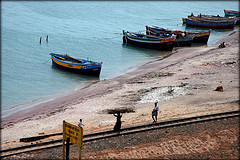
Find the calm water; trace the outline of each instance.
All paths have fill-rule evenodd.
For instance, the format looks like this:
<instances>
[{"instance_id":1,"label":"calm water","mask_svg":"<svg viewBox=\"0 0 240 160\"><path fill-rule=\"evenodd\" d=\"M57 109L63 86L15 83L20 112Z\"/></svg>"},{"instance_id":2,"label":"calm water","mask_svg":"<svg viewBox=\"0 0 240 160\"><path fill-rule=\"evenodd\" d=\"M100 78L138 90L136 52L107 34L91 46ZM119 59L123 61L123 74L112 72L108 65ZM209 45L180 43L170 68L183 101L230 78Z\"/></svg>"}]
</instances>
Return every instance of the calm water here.
<instances>
[{"instance_id":1,"label":"calm water","mask_svg":"<svg viewBox=\"0 0 240 160\"><path fill-rule=\"evenodd\" d=\"M182 18L193 12L195 14L210 14L224 16L224 9L238 10L239 6L237 1L215 2L217 1L203 2L190 1L162 2L122 2L104 1L66 2L62 1L56 2L14 2L1 2L2 6L1 40L2 44L1 57L1 107L2 111L11 108L50 96L76 89L86 82L97 79L92 77L78 75L66 72L52 67L50 59L49 53L53 52L62 54L66 53L75 57L89 59L94 61L103 62L102 73L101 71L100 79L110 78L127 72L130 67L137 65L154 58L169 54L169 52L164 52L138 48L127 46L122 44L122 30L135 31L145 31L145 25L155 25L171 29L190 30L197 30L182 25ZM219 39L233 30L213 30L208 45L213 45ZM44 41L47 35L49 36L49 42ZM40 46L39 40L42 36L42 42Z\"/></svg>"}]
</instances>

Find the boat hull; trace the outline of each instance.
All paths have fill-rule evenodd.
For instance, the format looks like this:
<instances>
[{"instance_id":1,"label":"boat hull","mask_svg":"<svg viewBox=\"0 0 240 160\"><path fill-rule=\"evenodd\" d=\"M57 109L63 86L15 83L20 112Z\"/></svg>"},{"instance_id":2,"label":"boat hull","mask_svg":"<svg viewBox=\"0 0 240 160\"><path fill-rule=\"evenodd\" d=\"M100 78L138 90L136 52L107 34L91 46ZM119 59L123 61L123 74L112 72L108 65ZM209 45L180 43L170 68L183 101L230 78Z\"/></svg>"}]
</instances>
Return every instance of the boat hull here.
<instances>
[{"instance_id":1,"label":"boat hull","mask_svg":"<svg viewBox=\"0 0 240 160\"><path fill-rule=\"evenodd\" d=\"M163 43L147 43L139 41L137 41L133 40L126 36L127 40L127 42L126 40L127 44L129 44L140 47L145 48L160 50L168 51L172 51L174 45L173 42Z\"/></svg>"},{"instance_id":2,"label":"boat hull","mask_svg":"<svg viewBox=\"0 0 240 160\"><path fill-rule=\"evenodd\" d=\"M209 38L209 35L205 35L205 36L194 37L193 39L193 43L207 43Z\"/></svg>"},{"instance_id":3,"label":"boat hull","mask_svg":"<svg viewBox=\"0 0 240 160\"><path fill-rule=\"evenodd\" d=\"M83 75L98 76L100 75L101 69L102 68L94 69L80 69L68 68L63 66L56 63L52 60L52 64L56 67L61 69L75 73L81 74Z\"/></svg>"},{"instance_id":4,"label":"boat hull","mask_svg":"<svg viewBox=\"0 0 240 160\"><path fill-rule=\"evenodd\" d=\"M99 76L101 71L101 66L99 65L93 67L89 66L90 67L79 64L79 65L76 64L66 63L57 59L57 58L52 55L51 54L52 64L52 65L58 68L68 71L75 73L81 74L84 75L95 76Z\"/></svg>"},{"instance_id":5,"label":"boat hull","mask_svg":"<svg viewBox=\"0 0 240 160\"><path fill-rule=\"evenodd\" d=\"M224 22L215 22L207 21L209 22L204 21L200 21L188 19L186 19L186 24L189 26L198 27L207 28L222 29L229 29L234 28L234 26L236 22L236 20Z\"/></svg>"},{"instance_id":6,"label":"boat hull","mask_svg":"<svg viewBox=\"0 0 240 160\"><path fill-rule=\"evenodd\" d=\"M201 17L197 16L187 16L189 17L185 19L186 22L186 19L199 20L205 20L220 21L234 21L235 19L235 17L224 17L209 15L202 15ZM184 19L183 20L184 22Z\"/></svg>"},{"instance_id":7,"label":"boat hull","mask_svg":"<svg viewBox=\"0 0 240 160\"><path fill-rule=\"evenodd\" d=\"M130 36L126 33L124 31L123 38L123 43L125 43L140 47L145 48L153 49L158 50L168 51L172 51L174 44L174 39L170 37L168 38L155 38L151 39L138 37L134 37Z\"/></svg>"},{"instance_id":8,"label":"boat hull","mask_svg":"<svg viewBox=\"0 0 240 160\"><path fill-rule=\"evenodd\" d=\"M240 18L240 12L239 11L225 10L224 11L225 17L228 17L235 16L237 21L236 24L239 24Z\"/></svg>"},{"instance_id":9,"label":"boat hull","mask_svg":"<svg viewBox=\"0 0 240 160\"><path fill-rule=\"evenodd\" d=\"M173 42L173 46L177 47L190 46L192 45L193 40L192 36L191 38L183 38L177 39ZM148 32L147 30L147 34L149 35L152 35L157 36L156 33L152 32Z\"/></svg>"},{"instance_id":10,"label":"boat hull","mask_svg":"<svg viewBox=\"0 0 240 160\"><path fill-rule=\"evenodd\" d=\"M180 47L183 46L191 46L192 43L207 43L210 35L210 29L209 31L197 32L190 32L175 30L170 30L159 27L152 27L146 26L146 34L150 35L169 34L174 34L178 35L183 33L188 35L185 36L187 37L181 38L177 38L174 43L174 46Z\"/></svg>"},{"instance_id":11,"label":"boat hull","mask_svg":"<svg viewBox=\"0 0 240 160\"><path fill-rule=\"evenodd\" d=\"M239 11L225 10L224 9L224 13L226 17L233 16L240 17L240 12Z\"/></svg>"},{"instance_id":12,"label":"boat hull","mask_svg":"<svg viewBox=\"0 0 240 160\"><path fill-rule=\"evenodd\" d=\"M174 45L175 47L179 47L190 46L192 45L193 39L188 39L190 40L175 40Z\"/></svg>"}]
</instances>

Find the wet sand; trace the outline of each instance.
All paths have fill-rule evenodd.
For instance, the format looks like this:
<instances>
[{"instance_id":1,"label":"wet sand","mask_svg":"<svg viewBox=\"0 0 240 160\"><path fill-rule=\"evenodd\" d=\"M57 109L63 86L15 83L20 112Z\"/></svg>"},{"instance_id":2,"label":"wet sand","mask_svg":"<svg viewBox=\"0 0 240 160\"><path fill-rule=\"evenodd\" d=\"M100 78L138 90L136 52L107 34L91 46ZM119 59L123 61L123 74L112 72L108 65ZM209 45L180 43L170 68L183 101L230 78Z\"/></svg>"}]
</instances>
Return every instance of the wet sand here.
<instances>
[{"instance_id":1,"label":"wet sand","mask_svg":"<svg viewBox=\"0 0 240 160\"><path fill-rule=\"evenodd\" d=\"M111 79L96 81L79 90L73 92L65 96L57 98L55 100L40 104L32 108L24 110L3 118L1 122L1 141L3 149L19 145L19 138L28 137L58 132L62 132L62 126L63 120L76 125L81 117L83 120L84 133L89 133L112 129L116 121L115 116L101 112L105 109L124 107L134 107L135 112L123 114L122 121L122 127L132 126L140 124L152 123L151 111L156 100L159 102L160 113L158 117L158 121L207 114L237 110L239 110L239 32L235 31L213 46L207 46L176 48L172 51L172 55L163 59L157 59L144 64L133 71ZM218 49L218 43L225 41L226 48ZM215 91L218 86L223 86L223 92ZM167 92L170 85L174 90L171 94Z\"/></svg>"}]
</instances>

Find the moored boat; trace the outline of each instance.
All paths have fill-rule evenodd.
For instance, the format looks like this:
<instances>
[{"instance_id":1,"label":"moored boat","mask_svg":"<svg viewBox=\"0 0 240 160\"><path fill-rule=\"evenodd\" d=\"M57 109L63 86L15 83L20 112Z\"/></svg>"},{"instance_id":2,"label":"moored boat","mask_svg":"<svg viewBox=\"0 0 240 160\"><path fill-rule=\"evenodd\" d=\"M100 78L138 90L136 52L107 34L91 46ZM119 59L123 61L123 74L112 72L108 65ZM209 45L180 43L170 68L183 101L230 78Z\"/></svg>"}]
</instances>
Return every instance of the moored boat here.
<instances>
[{"instance_id":1,"label":"moored boat","mask_svg":"<svg viewBox=\"0 0 240 160\"><path fill-rule=\"evenodd\" d=\"M231 21L235 20L235 17L224 17L217 15L218 16L212 15L205 15L191 16L192 15L188 16L188 19L196 19L200 20L198 19L203 20L209 20L220 21L224 20L225 21Z\"/></svg>"},{"instance_id":2,"label":"moored boat","mask_svg":"<svg viewBox=\"0 0 240 160\"><path fill-rule=\"evenodd\" d=\"M206 31L193 32L189 32L189 33L194 35L193 43L207 43L211 32L211 29L210 29Z\"/></svg>"},{"instance_id":3,"label":"moored boat","mask_svg":"<svg viewBox=\"0 0 240 160\"><path fill-rule=\"evenodd\" d=\"M141 47L153 49L160 50L172 51L174 44L173 45L174 39L173 37L160 37L143 34L139 33L129 32L127 31L126 33L123 29L123 43L126 43Z\"/></svg>"},{"instance_id":4,"label":"moored boat","mask_svg":"<svg viewBox=\"0 0 240 160\"><path fill-rule=\"evenodd\" d=\"M188 18L182 18L183 23L186 23L186 19Z\"/></svg>"},{"instance_id":5,"label":"moored boat","mask_svg":"<svg viewBox=\"0 0 240 160\"><path fill-rule=\"evenodd\" d=\"M224 13L226 17L233 16L240 17L240 12L239 11L229 10L224 10Z\"/></svg>"},{"instance_id":6,"label":"moored boat","mask_svg":"<svg viewBox=\"0 0 240 160\"><path fill-rule=\"evenodd\" d=\"M95 62L87 60L74 58L66 54L60 54L50 53L53 65L66 70L77 73L85 75L97 76L101 75L100 74L102 63Z\"/></svg>"},{"instance_id":7,"label":"moored boat","mask_svg":"<svg viewBox=\"0 0 240 160\"><path fill-rule=\"evenodd\" d=\"M178 37L189 37L190 39L190 44L191 42L192 36L193 38L192 42L195 43L207 43L210 35L210 30L206 31L194 32L183 31L177 30L171 30L155 26L152 27L146 26L146 34L154 35L167 34L171 34L169 35L175 34L173 35L178 35L177 40L176 38L175 42L177 41L181 41L181 38L178 39ZM187 38L184 39L187 41Z\"/></svg>"},{"instance_id":8,"label":"moored boat","mask_svg":"<svg viewBox=\"0 0 240 160\"><path fill-rule=\"evenodd\" d=\"M224 17L217 15L218 16L212 15L207 15L201 14L197 16L194 16L193 13L192 14L187 17L189 18L182 18L183 23L186 23L186 19L201 20L217 21L224 21L222 20L227 21L231 21L236 20L236 17Z\"/></svg>"},{"instance_id":9,"label":"moored boat","mask_svg":"<svg viewBox=\"0 0 240 160\"><path fill-rule=\"evenodd\" d=\"M153 26L155 27L152 27L146 26L146 33L147 35L162 36L160 35L167 36L171 36L175 39L174 44L174 46L178 47L187 46L191 46L191 45L193 41L194 36L189 34L186 34L186 32L177 32L170 30L159 27Z\"/></svg>"},{"instance_id":10,"label":"moored boat","mask_svg":"<svg viewBox=\"0 0 240 160\"><path fill-rule=\"evenodd\" d=\"M187 17L186 21L186 25L187 25L195 27L211 28L215 28L220 29L220 28L225 29L230 28L228 29L233 28L236 23L236 19L229 21L231 20L215 20L199 19L188 19Z\"/></svg>"},{"instance_id":11,"label":"moored boat","mask_svg":"<svg viewBox=\"0 0 240 160\"><path fill-rule=\"evenodd\" d=\"M238 11L228 10L224 10L225 17L234 16L235 16L237 20L236 24L239 24L240 18L240 12Z\"/></svg>"}]
</instances>

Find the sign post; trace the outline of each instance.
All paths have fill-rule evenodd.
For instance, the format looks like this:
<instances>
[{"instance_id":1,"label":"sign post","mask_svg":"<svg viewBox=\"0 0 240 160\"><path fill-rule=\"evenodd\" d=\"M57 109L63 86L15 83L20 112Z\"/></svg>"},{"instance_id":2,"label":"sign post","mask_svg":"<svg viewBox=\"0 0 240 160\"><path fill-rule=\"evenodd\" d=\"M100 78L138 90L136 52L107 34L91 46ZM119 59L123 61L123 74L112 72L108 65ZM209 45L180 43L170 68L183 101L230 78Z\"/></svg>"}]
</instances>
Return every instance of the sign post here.
<instances>
[{"instance_id":1,"label":"sign post","mask_svg":"<svg viewBox=\"0 0 240 160\"><path fill-rule=\"evenodd\" d=\"M65 160L65 119L63 122L63 160Z\"/></svg>"},{"instance_id":2,"label":"sign post","mask_svg":"<svg viewBox=\"0 0 240 160\"><path fill-rule=\"evenodd\" d=\"M66 141L68 137L70 141L70 142L74 144L79 146L79 159L81 159L81 149L83 145L83 128L81 127L76 126L64 121L63 122L63 160L65 160L65 141Z\"/></svg>"},{"instance_id":3,"label":"sign post","mask_svg":"<svg viewBox=\"0 0 240 160\"><path fill-rule=\"evenodd\" d=\"M81 159L81 149L83 146L83 128L82 127L78 127L80 128L80 138L79 151L79 160Z\"/></svg>"},{"instance_id":4,"label":"sign post","mask_svg":"<svg viewBox=\"0 0 240 160\"><path fill-rule=\"evenodd\" d=\"M69 155L70 143L69 145L70 138L68 136L67 140L66 149L66 160L69 160Z\"/></svg>"}]
</instances>

